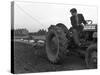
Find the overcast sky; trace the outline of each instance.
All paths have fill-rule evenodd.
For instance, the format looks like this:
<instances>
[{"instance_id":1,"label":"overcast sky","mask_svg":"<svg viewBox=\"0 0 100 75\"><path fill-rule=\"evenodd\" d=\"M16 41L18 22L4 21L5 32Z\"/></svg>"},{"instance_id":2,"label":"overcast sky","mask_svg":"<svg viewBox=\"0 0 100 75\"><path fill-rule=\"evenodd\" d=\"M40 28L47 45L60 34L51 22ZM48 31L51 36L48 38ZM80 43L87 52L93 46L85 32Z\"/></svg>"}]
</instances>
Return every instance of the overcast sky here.
<instances>
[{"instance_id":1,"label":"overcast sky","mask_svg":"<svg viewBox=\"0 0 100 75\"><path fill-rule=\"evenodd\" d=\"M46 29L46 31L48 27L52 24L62 23L64 24L69 28L71 27L70 20L70 16L71 16L70 12L69 12L71 8L76 8L78 11L78 13L82 13L84 16L86 20L93 20L93 23L97 23L97 8L92 6L93 7L87 6L71 5L53 4L41 3L25 2L15 2L15 7L14 5L15 9L15 20L14 18L15 22L14 27L15 29L20 28L26 28L31 32L35 32L39 30L40 29Z\"/></svg>"}]
</instances>

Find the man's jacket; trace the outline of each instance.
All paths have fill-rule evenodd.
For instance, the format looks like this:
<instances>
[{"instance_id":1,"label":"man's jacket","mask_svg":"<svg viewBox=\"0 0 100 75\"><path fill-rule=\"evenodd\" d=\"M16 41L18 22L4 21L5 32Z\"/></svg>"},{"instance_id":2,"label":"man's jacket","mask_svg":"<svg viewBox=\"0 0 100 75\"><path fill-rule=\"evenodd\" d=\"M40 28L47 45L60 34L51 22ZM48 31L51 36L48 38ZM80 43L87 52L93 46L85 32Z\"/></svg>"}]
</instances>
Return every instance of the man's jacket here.
<instances>
[{"instance_id":1,"label":"man's jacket","mask_svg":"<svg viewBox=\"0 0 100 75\"><path fill-rule=\"evenodd\" d=\"M77 18L76 18L76 16L72 16L70 17L71 23L73 28L77 28L77 26L83 23L83 24L86 24L86 21L84 19L83 15L82 14L77 14ZM78 18L78 19L77 19ZM77 21L78 20L78 21Z\"/></svg>"}]
</instances>

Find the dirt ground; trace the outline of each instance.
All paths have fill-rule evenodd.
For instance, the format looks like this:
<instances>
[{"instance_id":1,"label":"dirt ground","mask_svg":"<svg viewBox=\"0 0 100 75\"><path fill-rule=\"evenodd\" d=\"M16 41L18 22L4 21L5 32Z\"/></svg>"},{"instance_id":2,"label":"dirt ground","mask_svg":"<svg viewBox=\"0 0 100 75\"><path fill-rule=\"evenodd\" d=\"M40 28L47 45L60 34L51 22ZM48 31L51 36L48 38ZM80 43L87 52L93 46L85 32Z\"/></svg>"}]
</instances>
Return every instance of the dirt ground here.
<instances>
[{"instance_id":1,"label":"dirt ground","mask_svg":"<svg viewBox=\"0 0 100 75\"><path fill-rule=\"evenodd\" d=\"M79 56L71 55L65 56L63 61L62 64L52 64L48 61L45 51L45 47L33 47L32 45L28 45L23 43L15 42L14 45L14 69L15 73L27 73L42 72L57 71L62 71L73 70L77 70L86 69L86 67L84 59L80 58Z\"/></svg>"}]
</instances>

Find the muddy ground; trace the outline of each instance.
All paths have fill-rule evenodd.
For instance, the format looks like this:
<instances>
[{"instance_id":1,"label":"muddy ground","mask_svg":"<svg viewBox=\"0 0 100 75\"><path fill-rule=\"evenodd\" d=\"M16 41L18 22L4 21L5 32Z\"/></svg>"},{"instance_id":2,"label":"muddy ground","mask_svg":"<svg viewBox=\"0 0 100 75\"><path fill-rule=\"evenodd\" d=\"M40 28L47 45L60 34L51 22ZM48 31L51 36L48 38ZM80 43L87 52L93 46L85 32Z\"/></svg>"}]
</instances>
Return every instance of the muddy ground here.
<instances>
[{"instance_id":1,"label":"muddy ground","mask_svg":"<svg viewBox=\"0 0 100 75\"><path fill-rule=\"evenodd\" d=\"M86 65L84 59L81 58L81 57L73 55L69 55L65 56L63 61L62 64L52 64L48 61L45 51L45 47L33 47L32 45L28 45L23 43L15 42L14 45L14 69L15 73L29 73L33 72L31 73L38 72L43 72L56 71L60 71L75 70L79 70L86 69Z\"/></svg>"}]
</instances>

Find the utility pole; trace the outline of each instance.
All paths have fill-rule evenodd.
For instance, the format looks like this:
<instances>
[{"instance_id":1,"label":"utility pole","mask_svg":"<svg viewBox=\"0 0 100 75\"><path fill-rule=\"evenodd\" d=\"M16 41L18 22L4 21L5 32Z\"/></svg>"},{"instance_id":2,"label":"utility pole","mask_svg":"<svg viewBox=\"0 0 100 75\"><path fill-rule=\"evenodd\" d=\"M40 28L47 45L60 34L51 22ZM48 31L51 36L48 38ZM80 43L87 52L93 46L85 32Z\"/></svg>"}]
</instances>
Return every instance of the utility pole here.
<instances>
[{"instance_id":1,"label":"utility pole","mask_svg":"<svg viewBox=\"0 0 100 75\"><path fill-rule=\"evenodd\" d=\"M14 1L12 1L11 4L11 73L15 74L14 73L14 47L13 49L14 45Z\"/></svg>"},{"instance_id":2,"label":"utility pole","mask_svg":"<svg viewBox=\"0 0 100 75\"><path fill-rule=\"evenodd\" d=\"M12 1L11 4L11 28L13 31L14 27L14 1Z\"/></svg>"}]
</instances>

